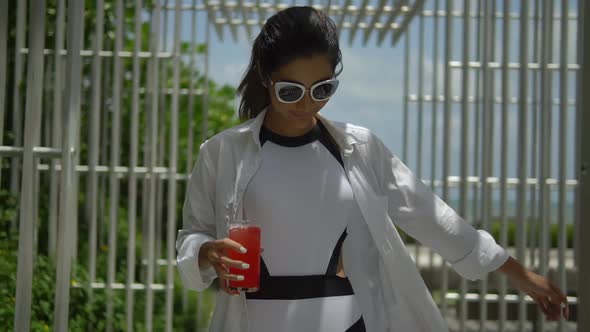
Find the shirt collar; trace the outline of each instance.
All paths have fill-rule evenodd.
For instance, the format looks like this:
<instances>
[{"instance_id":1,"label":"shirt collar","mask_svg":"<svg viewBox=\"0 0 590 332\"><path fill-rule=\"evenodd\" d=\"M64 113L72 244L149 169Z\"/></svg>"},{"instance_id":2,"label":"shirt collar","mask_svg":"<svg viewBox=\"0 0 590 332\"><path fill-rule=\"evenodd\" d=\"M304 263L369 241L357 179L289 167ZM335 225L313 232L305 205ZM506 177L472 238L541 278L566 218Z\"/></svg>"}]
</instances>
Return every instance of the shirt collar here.
<instances>
[{"instance_id":1,"label":"shirt collar","mask_svg":"<svg viewBox=\"0 0 590 332\"><path fill-rule=\"evenodd\" d=\"M340 149L344 154L350 154L354 148L353 146L359 143L353 135L347 135L345 129L338 127L330 120L326 118L319 112L315 116L323 123L330 135L334 138ZM268 107L260 112L255 118L251 119L236 127L236 130L240 133L250 133L257 146L260 147L259 134L267 112L270 111Z\"/></svg>"}]
</instances>

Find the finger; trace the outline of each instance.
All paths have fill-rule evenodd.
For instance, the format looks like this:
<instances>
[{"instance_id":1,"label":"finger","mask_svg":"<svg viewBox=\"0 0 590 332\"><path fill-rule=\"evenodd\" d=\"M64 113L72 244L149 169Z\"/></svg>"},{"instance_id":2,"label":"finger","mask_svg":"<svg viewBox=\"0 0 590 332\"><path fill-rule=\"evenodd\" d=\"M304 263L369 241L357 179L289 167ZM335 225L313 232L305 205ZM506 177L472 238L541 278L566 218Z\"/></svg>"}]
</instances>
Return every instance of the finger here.
<instances>
[{"instance_id":1,"label":"finger","mask_svg":"<svg viewBox=\"0 0 590 332\"><path fill-rule=\"evenodd\" d=\"M548 308L546 304L540 299L537 301L536 301L540 309L547 318L551 317L551 313Z\"/></svg>"},{"instance_id":2,"label":"finger","mask_svg":"<svg viewBox=\"0 0 590 332\"><path fill-rule=\"evenodd\" d=\"M247 263L241 261L235 260L233 260L225 256L223 256L220 258L220 262L227 266L228 266L245 270L250 268L250 265Z\"/></svg>"},{"instance_id":3,"label":"finger","mask_svg":"<svg viewBox=\"0 0 590 332\"><path fill-rule=\"evenodd\" d=\"M537 296L533 297L536 303L537 302L539 306L539 307L546 317L550 320L555 320L559 315L559 310L554 310L556 309L554 305L552 305L552 304L547 296L539 295L541 296Z\"/></svg>"},{"instance_id":4,"label":"finger","mask_svg":"<svg viewBox=\"0 0 590 332\"><path fill-rule=\"evenodd\" d=\"M242 275L238 275L234 274L224 273L223 278L231 281L244 281L244 276Z\"/></svg>"},{"instance_id":5,"label":"finger","mask_svg":"<svg viewBox=\"0 0 590 332\"><path fill-rule=\"evenodd\" d=\"M225 265L221 264L215 264L215 268L220 279L224 279L232 281L241 281L245 280L243 275L231 274L228 272L228 268Z\"/></svg>"},{"instance_id":6,"label":"finger","mask_svg":"<svg viewBox=\"0 0 590 332\"><path fill-rule=\"evenodd\" d=\"M554 320L559 320L560 314L560 306L557 304L552 303L547 307L549 307L548 309L551 314L551 319Z\"/></svg>"},{"instance_id":7,"label":"finger","mask_svg":"<svg viewBox=\"0 0 590 332\"><path fill-rule=\"evenodd\" d=\"M569 305L566 301L566 303L561 303L560 305L561 313L563 316L565 320L569 320Z\"/></svg>"},{"instance_id":8,"label":"finger","mask_svg":"<svg viewBox=\"0 0 590 332\"><path fill-rule=\"evenodd\" d=\"M569 319L569 307L567 303L567 298L561 294L557 293L552 293L549 298L547 306L549 307L551 312L555 315L555 320L558 320L562 313L565 319Z\"/></svg>"},{"instance_id":9,"label":"finger","mask_svg":"<svg viewBox=\"0 0 590 332\"><path fill-rule=\"evenodd\" d=\"M213 249L214 250L210 250L207 255L207 259L213 264L216 264L220 262L220 254L217 250Z\"/></svg>"},{"instance_id":10,"label":"finger","mask_svg":"<svg viewBox=\"0 0 590 332\"><path fill-rule=\"evenodd\" d=\"M220 284L222 288L227 294L232 295L238 295L239 293L236 289L230 286L229 285L229 281L225 279L220 279Z\"/></svg>"},{"instance_id":11,"label":"finger","mask_svg":"<svg viewBox=\"0 0 590 332\"><path fill-rule=\"evenodd\" d=\"M227 273L224 266L220 264L215 264L214 266L219 278L219 284L223 291L230 295L237 295L240 293L230 288L228 280L225 277Z\"/></svg>"},{"instance_id":12,"label":"finger","mask_svg":"<svg viewBox=\"0 0 590 332\"><path fill-rule=\"evenodd\" d=\"M218 243L218 247L221 248L228 248L240 253L246 253L247 251L248 250L239 243L229 238L224 238Z\"/></svg>"},{"instance_id":13,"label":"finger","mask_svg":"<svg viewBox=\"0 0 590 332\"><path fill-rule=\"evenodd\" d=\"M567 298L567 296L562 292L560 288L553 283L553 282L549 281L549 284L551 288L556 294L555 296L559 299L560 309L561 312L566 320L570 319L569 318L569 304Z\"/></svg>"}]
</instances>

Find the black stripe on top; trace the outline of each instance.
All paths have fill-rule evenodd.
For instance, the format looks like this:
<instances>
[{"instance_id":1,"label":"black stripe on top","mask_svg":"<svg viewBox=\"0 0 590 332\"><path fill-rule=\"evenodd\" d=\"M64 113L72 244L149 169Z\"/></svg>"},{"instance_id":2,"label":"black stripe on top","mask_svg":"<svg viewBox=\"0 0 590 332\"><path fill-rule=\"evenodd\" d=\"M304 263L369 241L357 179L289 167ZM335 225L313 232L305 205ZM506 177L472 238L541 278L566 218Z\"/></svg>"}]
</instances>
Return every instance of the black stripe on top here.
<instances>
[{"instance_id":1,"label":"black stripe on top","mask_svg":"<svg viewBox=\"0 0 590 332\"><path fill-rule=\"evenodd\" d=\"M283 136L272 131L263 125L261 128L259 138L262 147L266 141L270 141L278 145L286 147L297 147L305 145L318 140L322 143L340 164L344 167L342 159L337 145L327 130L324 124L318 119L316 125L308 132L302 135L293 137Z\"/></svg>"}]
</instances>

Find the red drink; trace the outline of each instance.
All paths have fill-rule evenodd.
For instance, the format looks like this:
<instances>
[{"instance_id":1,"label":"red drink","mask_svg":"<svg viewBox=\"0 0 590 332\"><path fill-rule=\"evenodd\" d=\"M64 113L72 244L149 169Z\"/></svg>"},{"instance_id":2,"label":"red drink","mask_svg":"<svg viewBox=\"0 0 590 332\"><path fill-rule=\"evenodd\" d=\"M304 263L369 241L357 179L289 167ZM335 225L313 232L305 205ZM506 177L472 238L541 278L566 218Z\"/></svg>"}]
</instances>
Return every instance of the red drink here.
<instances>
[{"instance_id":1,"label":"red drink","mask_svg":"<svg viewBox=\"0 0 590 332\"><path fill-rule=\"evenodd\" d=\"M234 250L229 250L228 256L230 259L244 262L250 265L249 269L243 270L244 269L229 267L229 274L244 275L244 281L229 281L229 286L248 292L254 292L258 290L260 286L260 242L261 230L260 226L251 224L244 223L242 224L234 224L230 225L229 238L239 243L248 250L243 254Z\"/></svg>"}]
</instances>

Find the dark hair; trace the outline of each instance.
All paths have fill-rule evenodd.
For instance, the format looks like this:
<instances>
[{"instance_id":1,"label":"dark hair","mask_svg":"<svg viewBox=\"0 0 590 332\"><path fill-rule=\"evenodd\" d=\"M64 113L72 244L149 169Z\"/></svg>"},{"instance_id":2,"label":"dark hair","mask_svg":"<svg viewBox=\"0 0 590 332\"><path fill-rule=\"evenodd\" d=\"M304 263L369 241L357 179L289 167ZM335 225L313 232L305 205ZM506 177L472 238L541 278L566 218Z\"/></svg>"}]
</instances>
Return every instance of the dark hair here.
<instances>
[{"instance_id":1,"label":"dark hair","mask_svg":"<svg viewBox=\"0 0 590 332\"><path fill-rule=\"evenodd\" d=\"M249 65L238 87L238 94L242 97L239 108L239 116L241 120L255 118L264 108L270 104L270 99L267 90L263 84L277 68L303 56L327 55L332 65L332 69L337 76L342 70L342 55L340 50L338 33L335 23L324 13L309 6L299 6L285 9L270 17L263 26L261 31L254 41ZM340 70L336 73L336 66L340 64Z\"/></svg>"}]
</instances>

